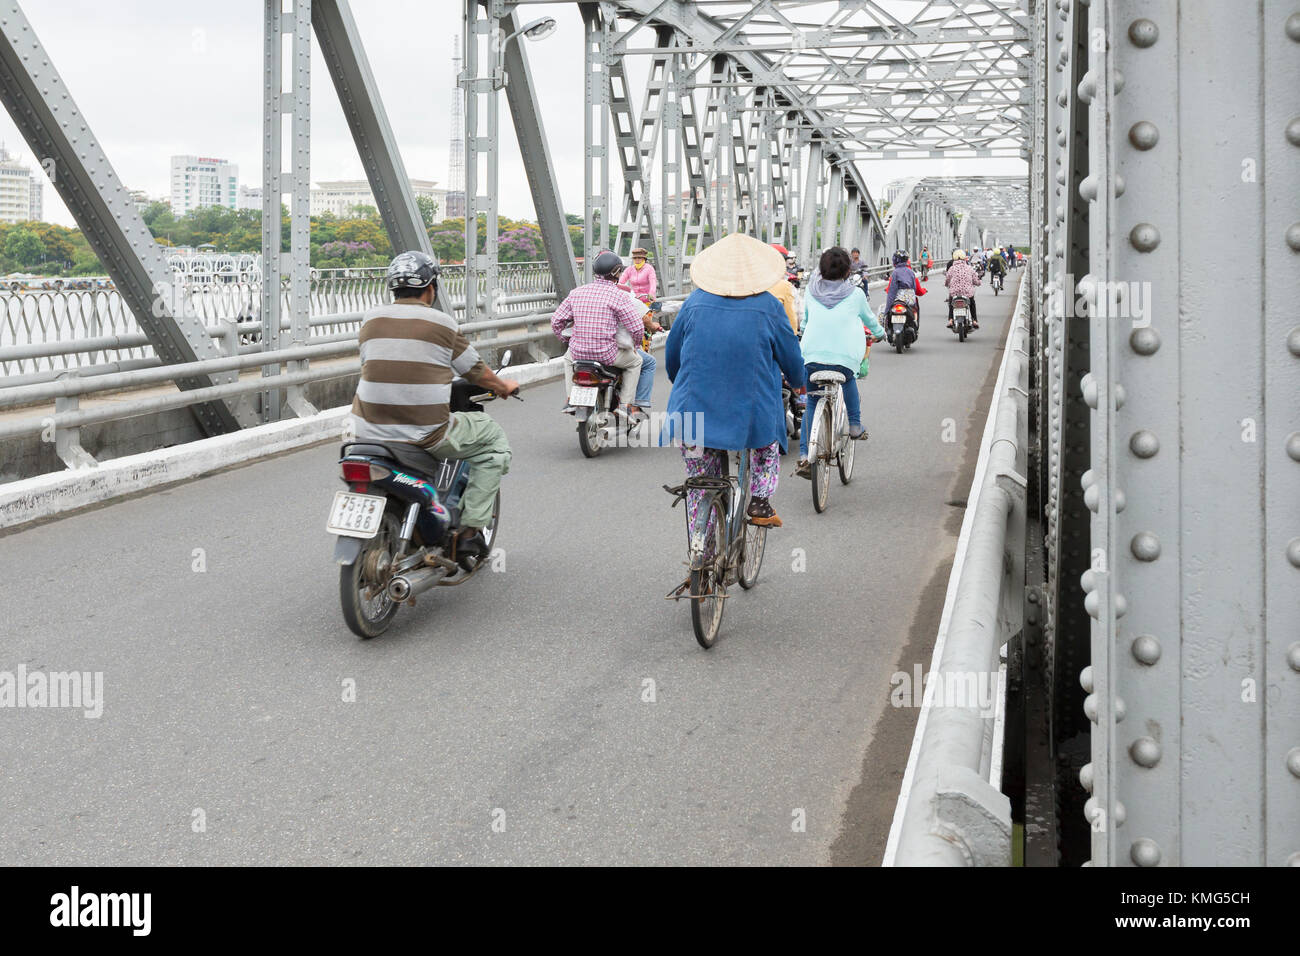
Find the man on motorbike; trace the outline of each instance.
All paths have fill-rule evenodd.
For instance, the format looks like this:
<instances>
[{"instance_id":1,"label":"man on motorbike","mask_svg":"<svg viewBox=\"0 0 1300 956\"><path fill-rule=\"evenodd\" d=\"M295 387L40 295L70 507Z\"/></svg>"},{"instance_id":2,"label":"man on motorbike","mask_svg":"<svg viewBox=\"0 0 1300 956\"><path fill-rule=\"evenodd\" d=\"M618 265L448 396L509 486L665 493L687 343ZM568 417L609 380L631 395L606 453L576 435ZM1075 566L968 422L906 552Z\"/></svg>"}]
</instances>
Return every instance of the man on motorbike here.
<instances>
[{"instance_id":1,"label":"man on motorbike","mask_svg":"<svg viewBox=\"0 0 1300 956\"><path fill-rule=\"evenodd\" d=\"M1001 248L995 248L990 253L988 268L991 275L1000 277L1001 281L1004 282L1007 272L1007 266L1003 256L1003 252Z\"/></svg>"},{"instance_id":2,"label":"man on motorbike","mask_svg":"<svg viewBox=\"0 0 1300 956\"><path fill-rule=\"evenodd\" d=\"M954 261L945 274L944 282L949 291L948 304L948 328L953 328L953 315L952 296L958 296L966 298L969 304L972 328L979 329L974 292L974 288L980 284L980 280L966 259L966 253L961 249L954 251Z\"/></svg>"},{"instance_id":3,"label":"man on motorbike","mask_svg":"<svg viewBox=\"0 0 1300 956\"><path fill-rule=\"evenodd\" d=\"M593 264L594 280L574 288L554 312L551 325L555 335L569 344L564 357L565 397L572 392L574 361L593 361L622 370L621 394L628 399L625 412L629 417L640 416L642 410L636 397L649 395L647 389L638 389L644 354L637 348L645 333L658 331L662 328L647 311L644 316L628 293L618 287L617 282L623 267L621 258L609 250L598 254ZM621 343L617 340L620 329L626 333L628 341ZM573 329L568 337L563 334L571 324Z\"/></svg>"},{"instance_id":4,"label":"man on motorbike","mask_svg":"<svg viewBox=\"0 0 1300 956\"><path fill-rule=\"evenodd\" d=\"M457 375L504 398L519 390L517 381L500 378L487 367L459 330L455 319L434 308L439 270L429 255L415 249L395 256L387 271L387 284L395 300L365 312L359 332L361 372L351 412L351 429L356 441L417 444L436 458L470 461L468 483L461 500L461 529L454 548L456 559L470 554L483 559L488 552L482 530L490 523L493 505L502 476L508 472L512 454L504 430L485 412L450 412L452 378Z\"/></svg>"}]
</instances>

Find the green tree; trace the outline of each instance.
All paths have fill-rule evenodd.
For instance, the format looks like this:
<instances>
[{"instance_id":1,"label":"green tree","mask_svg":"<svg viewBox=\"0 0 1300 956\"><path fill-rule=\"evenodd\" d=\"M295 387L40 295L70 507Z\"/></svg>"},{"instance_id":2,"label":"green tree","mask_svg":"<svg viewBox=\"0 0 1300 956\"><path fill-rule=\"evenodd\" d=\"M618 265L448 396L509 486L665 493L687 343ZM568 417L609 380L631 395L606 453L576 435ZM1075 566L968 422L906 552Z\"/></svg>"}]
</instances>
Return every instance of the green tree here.
<instances>
[{"instance_id":1,"label":"green tree","mask_svg":"<svg viewBox=\"0 0 1300 956\"><path fill-rule=\"evenodd\" d=\"M436 200L430 196L421 195L416 197L416 203L420 213L425 229L428 230L435 224L438 211L438 205Z\"/></svg>"},{"instance_id":2,"label":"green tree","mask_svg":"<svg viewBox=\"0 0 1300 956\"><path fill-rule=\"evenodd\" d=\"M30 267L40 262L45 257L45 246L37 234L26 228L20 227L10 232L5 240L4 249L5 257L23 266Z\"/></svg>"}]
</instances>

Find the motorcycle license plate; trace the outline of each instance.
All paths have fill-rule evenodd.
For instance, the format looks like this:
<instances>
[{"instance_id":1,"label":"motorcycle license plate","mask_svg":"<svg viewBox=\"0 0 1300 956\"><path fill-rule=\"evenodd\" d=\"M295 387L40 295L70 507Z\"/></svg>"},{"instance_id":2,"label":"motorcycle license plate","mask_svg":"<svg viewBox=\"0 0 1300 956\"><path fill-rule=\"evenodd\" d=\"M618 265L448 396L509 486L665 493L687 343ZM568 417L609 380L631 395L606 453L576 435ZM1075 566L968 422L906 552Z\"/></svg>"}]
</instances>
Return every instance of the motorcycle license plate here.
<instances>
[{"instance_id":1,"label":"motorcycle license plate","mask_svg":"<svg viewBox=\"0 0 1300 956\"><path fill-rule=\"evenodd\" d=\"M955 318L964 320L967 316L967 312L963 309L955 309L954 314Z\"/></svg>"},{"instance_id":2,"label":"motorcycle license plate","mask_svg":"<svg viewBox=\"0 0 1300 956\"><path fill-rule=\"evenodd\" d=\"M327 524L327 531L332 534L365 539L373 538L378 532L385 509L386 497L339 491L334 497Z\"/></svg>"},{"instance_id":3,"label":"motorcycle license plate","mask_svg":"<svg viewBox=\"0 0 1300 956\"><path fill-rule=\"evenodd\" d=\"M596 405L598 389L593 386L578 386L576 385L572 387L569 399L569 403L574 406L594 407Z\"/></svg>"}]
</instances>

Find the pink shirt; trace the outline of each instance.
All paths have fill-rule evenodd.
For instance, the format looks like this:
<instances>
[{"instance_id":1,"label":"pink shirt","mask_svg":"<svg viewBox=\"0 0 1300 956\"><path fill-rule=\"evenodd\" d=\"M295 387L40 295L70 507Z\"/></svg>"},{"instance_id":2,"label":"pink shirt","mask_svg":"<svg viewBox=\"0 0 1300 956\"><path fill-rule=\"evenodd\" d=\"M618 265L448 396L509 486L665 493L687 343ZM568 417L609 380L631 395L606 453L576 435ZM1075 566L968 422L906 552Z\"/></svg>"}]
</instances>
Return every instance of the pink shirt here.
<instances>
[{"instance_id":1,"label":"pink shirt","mask_svg":"<svg viewBox=\"0 0 1300 956\"><path fill-rule=\"evenodd\" d=\"M620 277L624 285L639 299L654 299L657 291L657 280L654 268L648 261L640 270L631 265L623 271Z\"/></svg>"}]
</instances>

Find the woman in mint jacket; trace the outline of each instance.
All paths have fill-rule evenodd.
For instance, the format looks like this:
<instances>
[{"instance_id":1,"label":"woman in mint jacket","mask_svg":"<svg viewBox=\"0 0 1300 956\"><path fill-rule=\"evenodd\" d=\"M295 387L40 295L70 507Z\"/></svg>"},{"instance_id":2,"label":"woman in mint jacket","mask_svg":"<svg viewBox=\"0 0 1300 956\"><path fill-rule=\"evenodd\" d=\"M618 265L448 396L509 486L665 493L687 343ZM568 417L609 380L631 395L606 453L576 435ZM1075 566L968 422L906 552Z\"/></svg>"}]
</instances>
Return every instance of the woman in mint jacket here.
<instances>
[{"instance_id":1,"label":"woman in mint jacket","mask_svg":"<svg viewBox=\"0 0 1300 956\"><path fill-rule=\"evenodd\" d=\"M885 339L885 332L870 307L864 290L853 285L848 279L852 262L844 248L834 247L822 254L817 273L811 280L805 300L805 323L801 346L809 397L800 432L800 458L796 473L805 478L812 477L808 459L809 435L819 399L814 395L815 387L811 380L812 374L821 371L835 371L844 375L843 393L852 439L866 438L866 432L861 423L861 408L856 375L866 349L866 330L876 339Z\"/></svg>"}]
</instances>

